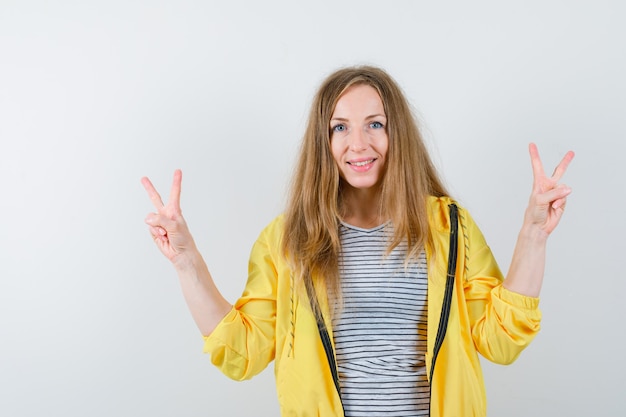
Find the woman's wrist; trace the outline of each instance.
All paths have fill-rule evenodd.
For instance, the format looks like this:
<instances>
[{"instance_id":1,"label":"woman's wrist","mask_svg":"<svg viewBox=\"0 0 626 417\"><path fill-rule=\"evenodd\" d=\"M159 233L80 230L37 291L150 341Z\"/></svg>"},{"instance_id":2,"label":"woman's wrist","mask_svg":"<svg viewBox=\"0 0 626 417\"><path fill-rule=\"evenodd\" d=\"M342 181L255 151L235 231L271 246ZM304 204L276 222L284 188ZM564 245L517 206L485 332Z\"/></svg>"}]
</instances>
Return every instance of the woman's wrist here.
<instances>
[{"instance_id":1,"label":"woman's wrist","mask_svg":"<svg viewBox=\"0 0 626 417\"><path fill-rule=\"evenodd\" d=\"M520 231L518 235L518 240L534 245L544 246L546 245L549 234L538 225L536 224L524 222Z\"/></svg>"},{"instance_id":2,"label":"woman's wrist","mask_svg":"<svg viewBox=\"0 0 626 417\"><path fill-rule=\"evenodd\" d=\"M187 274L191 271L197 271L203 263L202 257L199 252L195 247L188 249L176 256L176 258L172 260L174 267L179 274Z\"/></svg>"}]
</instances>

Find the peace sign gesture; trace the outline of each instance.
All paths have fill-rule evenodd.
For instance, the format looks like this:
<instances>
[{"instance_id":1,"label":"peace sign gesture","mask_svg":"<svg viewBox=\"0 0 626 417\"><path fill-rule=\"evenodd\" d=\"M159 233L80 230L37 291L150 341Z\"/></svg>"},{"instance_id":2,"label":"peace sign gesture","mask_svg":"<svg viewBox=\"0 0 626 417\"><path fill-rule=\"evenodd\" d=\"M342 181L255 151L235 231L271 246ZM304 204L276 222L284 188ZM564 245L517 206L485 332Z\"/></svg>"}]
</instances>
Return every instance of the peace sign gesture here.
<instances>
[{"instance_id":1,"label":"peace sign gesture","mask_svg":"<svg viewBox=\"0 0 626 417\"><path fill-rule=\"evenodd\" d=\"M545 174L536 144L530 143L529 148L533 173L533 186L528 207L525 216L525 223L539 227L546 237L556 228L565 210L567 196L571 193L571 188L559 182L566 171L567 167L574 157L574 152L571 151L567 152L550 177Z\"/></svg>"},{"instance_id":2,"label":"peace sign gesture","mask_svg":"<svg viewBox=\"0 0 626 417\"><path fill-rule=\"evenodd\" d=\"M157 212L148 214L145 221L149 226L150 233L162 253L171 261L175 264L182 253L189 249L195 248L195 244L182 215L180 205L180 201L182 174L180 170L175 170L168 203L164 204L159 194L151 182L147 177L142 177L141 182L149 196Z\"/></svg>"}]
</instances>

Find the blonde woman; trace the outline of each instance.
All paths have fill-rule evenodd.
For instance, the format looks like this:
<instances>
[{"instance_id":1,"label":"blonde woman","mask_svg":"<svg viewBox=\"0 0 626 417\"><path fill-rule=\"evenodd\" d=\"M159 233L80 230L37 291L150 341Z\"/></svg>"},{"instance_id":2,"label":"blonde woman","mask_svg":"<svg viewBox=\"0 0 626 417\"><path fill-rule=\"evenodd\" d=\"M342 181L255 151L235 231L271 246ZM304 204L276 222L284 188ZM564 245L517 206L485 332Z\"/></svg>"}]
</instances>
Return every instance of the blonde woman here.
<instances>
[{"instance_id":1,"label":"blonde woman","mask_svg":"<svg viewBox=\"0 0 626 417\"><path fill-rule=\"evenodd\" d=\"M251 254L248 280L241 298L232 305L219 293L184 221L179 204L182 174L176 170L168 204L164 204L148 178L141 179L157 211L145 218L155 243L176 268L188 306L205 340L205 351L224 373L235 380L251 378L274 360L277 390L282 416L485 416L486 398L478 353L496 363L511 364L538 333L541 315L537 303L543 277L547 238L560 221L571 188L559 183L574 155L568 152L550 177L545 174L535 145L529 147L534 177L533 188L507 277L503 277L487 244L470 215L450 198L433 166L407 102L398 85L384 70L373 67L353 67L337 70L322 83L312 105L285 213L268 224L255 243Z\"/></svg>"}]
</instances>

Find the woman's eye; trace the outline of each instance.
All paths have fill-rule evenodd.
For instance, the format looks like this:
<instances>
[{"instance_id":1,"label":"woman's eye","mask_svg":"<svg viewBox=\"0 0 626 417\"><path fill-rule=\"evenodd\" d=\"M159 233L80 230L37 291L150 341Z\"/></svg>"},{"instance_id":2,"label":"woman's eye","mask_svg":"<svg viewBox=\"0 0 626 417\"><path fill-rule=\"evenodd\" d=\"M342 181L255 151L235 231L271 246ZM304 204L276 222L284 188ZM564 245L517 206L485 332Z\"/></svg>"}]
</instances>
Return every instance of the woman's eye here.
<instances>
[{"instance_id":1,"label":"woman's eye","mask_svg":"<svg viewBox=\"0 0 626 417\"><path fill-rule=\"evenodd\" d=\"M370 127L374 129L380 129L384 127L385 126L381 123L376 121L377 122L374 122L370 123Z\"/></svg>"},{"instance_id":2,"label":"woman's eye","mask_svg":"<svg viewBox=\"0 0 626 417\"><path fill-rule=\"evenodd\" d=\"M333 132L342 132L346 130L346 129L345 125L341 124L337 124L339 125L336 125L332 128Z\"/></svg>"}]
</instances>

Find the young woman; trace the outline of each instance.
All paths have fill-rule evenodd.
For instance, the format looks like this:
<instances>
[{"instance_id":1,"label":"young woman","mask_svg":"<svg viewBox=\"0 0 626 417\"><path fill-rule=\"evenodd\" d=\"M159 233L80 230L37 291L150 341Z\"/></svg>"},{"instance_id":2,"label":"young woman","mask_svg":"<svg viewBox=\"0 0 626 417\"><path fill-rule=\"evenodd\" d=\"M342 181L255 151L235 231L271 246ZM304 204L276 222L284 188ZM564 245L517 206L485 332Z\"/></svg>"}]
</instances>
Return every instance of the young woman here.
<instances>
[{"instance_id":1,"label":"young woman","mask_svg":"<svg viewBox=\"0 0 626 417\"><path fill-rule=\"evenodd\" d=\"M323 82L314 100L304 137L286 211L262 231L251 252L248 281L242 296L233 306L219 293L185 223L179 204L182 174L176 170L168 204L164 204L148 178L141 179L157 211L146 217L153 239L178 272L183 292L192 314L205 340L205 349L214 364L233 380L251 378L274 360L278 397L283 416L392 416L396 415L485 416L486 400L478 353L493 362L507 364L515 360L538 332L541 317L537 300L542 283L547 239L562 217L570 188L558 183L575 154L568 152L550 177L545 175L535 144L529 147L534 177L533 189L508 274L503 277L484 238L469 214L448 196L429 157L404 95L391 77L380 68L354 67L338 70Z\"/></svg>"}]
</instances>

